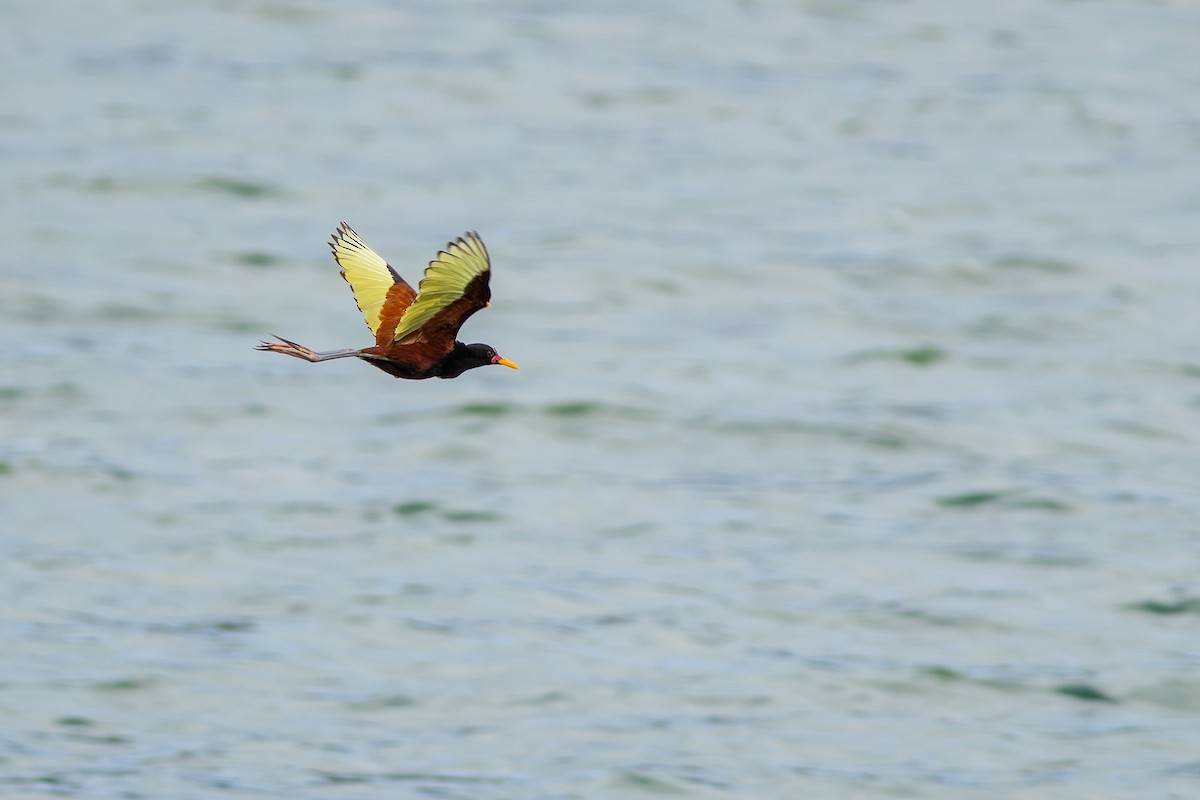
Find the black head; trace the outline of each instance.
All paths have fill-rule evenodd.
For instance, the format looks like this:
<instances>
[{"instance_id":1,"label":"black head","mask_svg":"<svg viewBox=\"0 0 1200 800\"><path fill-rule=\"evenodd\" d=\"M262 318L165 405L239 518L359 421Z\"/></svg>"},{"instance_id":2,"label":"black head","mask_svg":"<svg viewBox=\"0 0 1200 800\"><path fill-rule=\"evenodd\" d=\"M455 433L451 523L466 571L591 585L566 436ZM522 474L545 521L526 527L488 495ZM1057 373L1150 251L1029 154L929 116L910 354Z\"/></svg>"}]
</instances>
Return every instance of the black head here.
<instances>
[{"instance_id":1,"label":"black head","mask_svg":"<svg viewBox=\"0 0 1200 800\"><path fill-rule=\"evenodd\" d=\"M471 369L492 364L499 364L515 369L520 369L515 363L503 358L489 345L481 343L464 344L460 342L455 342L454 351L439 364L437 372L438 377L447 378L454 378Z\"/></svg>"}]
</instances>

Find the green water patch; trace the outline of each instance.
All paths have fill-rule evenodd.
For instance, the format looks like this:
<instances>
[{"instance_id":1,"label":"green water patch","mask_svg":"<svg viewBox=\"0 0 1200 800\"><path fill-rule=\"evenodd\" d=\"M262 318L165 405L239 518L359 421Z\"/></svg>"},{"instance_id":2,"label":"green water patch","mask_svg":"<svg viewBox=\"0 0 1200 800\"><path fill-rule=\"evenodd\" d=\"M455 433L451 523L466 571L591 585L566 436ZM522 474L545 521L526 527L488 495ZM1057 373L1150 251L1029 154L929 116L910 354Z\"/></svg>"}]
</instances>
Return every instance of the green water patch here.
<instances>
[{"instance_id":1,"label":"green water patch","mask_svg":"<svg viewBox=\"0 0 1200 800\"><path fill-rule=\"evenodd\" d=\"M162 310L156 307L138 306L125 303L105 304L99 308L97 314L99 318L108 321L130 321L140 323L146 323L162 319L165 315Z\"/></svg>"},{"instance_id":2,"label":"green water patch","mask_svg":"<svg viewBox=\"0 0 1200 800\"><path fill-rule=\"evenodd\" d=\"M124 678L101 682L93 685L94 689L105 692L127 692L138 691L151 688L157 683L153 678Z\"/></svg>"},{"instance_id":3,"label":"green water patch","mask_svg":"<svg viewBox=\"0 0 1200 800\"><path fill-rule=\"evenodd\" d=\"M227 317L216 321L214 327L220 330L231 333L240 334L249 334L253 333L260 334L264 327L260 321Z\"/></svg>"},{"instance_id":4,"label":"green water patch","mask_svg":"<svg viewBox=\"0 0 1200 800\"><path fill-rule=\"evenodd\" d=\"M360 79L365 72L361 65L355 64L344 63L333 65L329 68L329 75L336 80L343 81L354 81Z\"/></svg>"},{"instance_id":5,"label":"green water patch","mask_svg":"<svg viewBox=\"0 0 1200 800\"><path fill-rule=\"evenodd\" d=\"M863 444L877 448L893 450L904 449L910 445L910 441L900 434L883 430L844 428L839 431L839 436L844 440Z\"/></svg>"},{"instance_id":6,"label":"green water patch","mask_svg":"<svg viewBox=\"0 0 1200 800\"><path fill-rule=\"evenodd\" d=\"M550 416L563 417L579 417L593 415L603 410L605 406L601 403L586 401L576 401L549 405L544 409L544 413Z\"/></svg>"},{"instance_id":7,"label":"green water patch","mask_svg":"<svg viewBox=\"0 0 1200 800\"><path fill-rule=\"evenodd\" d=\"M1006 489L1004 490L978 490L940 497L934 500L935 504L943 508L960 509L968 509L990 507L1006 510L1024 510L1058 512L1065 512L1071 509L1069 505L1053 498L1029 495L1022 489Z\"/></svg>"},{"instance_id":8,"label":"green water patch","mask_svg":"<svg viewBox=\"0 0 1200 800\"><path fill-rule=\"evenodd\" d=\"M667 106L677 101L681 95L675 89L660 87L648 87L634 90L615 93L600 91L585 92L578 95L577 100L585 108L592 110L606 110L622 108Z\"/></svg>"},{"instance_id":9,"label":"green water patch","mask_svg":"<svg viewBox=\"0 0 1200 800\"><path fill-rule=\"evenodd\" d=\"M955 683L1005 691L1045 691L1046 689L1032 686L1013 680L977 677L964 672L940 665L933 665L920 669L920 675L925 678L948 684ZM1115 704L1119 702L1116 698L1090 684L1080 682L1061 684L1048 689L1056 694L1088 702Z\"/></svg>"},{"instance_id":10,"label":"green water patch","mask_svg":"<svg viewBox=\"0 0 1200 800\"><path fill-rule=\"evenodd\" d=\"M403 517L421 517L436 513L437 516L446 521L456 523L491 522L502 519L502 515L488 510L466 509L444 509L435 502L426 500L414 500L393 505L391 511L393 515Z\"/></svg>"},{"instance_id":11,"label":"green water patch","mask_svg":"<svg viewBox=\"0 0 1200 800\"><path fill-rule=\"evenodd\" d=\"M238 197L250 199L255 199L278 193L277 189L267 185L243 180L216 176L211 176L198 181L197 187L204 190L224 193Z\"/></svg>"},{"instance_id":12,"label":"green water patch","mask_svg":"<svg viewBox=\"0 0 1200 800\"><path fill-rule=\"evenodd\" d=\"M431 501L416 500L392 505L392 513L398 516L414 516L423 514L437 509L437 504Z\"/></svg>"},{"instance_id":13,"label":"green water patch","mask_svg":"<svg viewBox=\"0 0 1200 800\"><path fill-rule=\"evenodd\" d=\"M845 362L854 364L872 361L895 361L923 367L931 366L947 359L949 355L946 351L938 347L930 345L925 345L911 348L891 350L887 349L875 349L858 352L847 356Z\"/></svg>"},{"instance_id":14,"label":"green water patch","mask_svg":"<svg viewBox=\"0 0 1200 800\"><path fill-rule=\"evenodd\" d=\"M929 666L921 669L921 675L939 680L950 681L964 680L967 676L963 673L946 667L938 666Z\"/></svg>"},{"instance_id":15,"label":"green water patch","mask_svg":"<svg viewBox=\"0 0 1200 800\"><path fill-rule=\"evenodd\" d=\"M1148 440L1182 442L1188 442L1187 437L1175 430L1170 430L1147 424L1137 420L1110 420L1102 424L1106 429Z\"/></svg>"},{"instance_id":16,"label":"green water patch","mask_svg":"<svg viewBox=\"0 0 1200 800\"><path fill-rule=\"evenodd\" d=\"M377 779L376 777L368 774L341 772L316 771L317 775L330 784L340 785L369 783Z\"/></svg>"},{"instance_id":17,"label":"green water patch","mask_svg":"<svg viewBox=\"0 0 1200 800\"><path fill-rule=\"evenodd\" d=\"M1016 681L993 678L978 677L964 672L940 665L931 665L918 670L922 677L944 683L957 683L1007 691L1013 691L1024 690L1026 687Z\"/></svg>"},{"instance_id":18,"label":"green water patch","mask_svg":"<svg viewBox=\"0 0 1200 800\"><path fill-rule=\"evenodd\" d=\"M1070 683L1057 686L1054 691L1058 694L1085 701L1114 704L1119 701L1115 698L1090 684L1078 683Z\"/></svg>"},{"instance_id":19,"label":"green water patch","mask_svg":"<svg viewBox=\"0 0 1200 800\"><path fill-rule=\"evenodd\" d=\"M236 618L205 620L178 622L167 622L153 623L146 626L147 630L155 633L193 635L197 634L207 636L231 633L247 633L255 628L254 622L248 619Z\"/></svg>"},{"instance_id":20,"label":"green water patch","mask_svg":"<svg viewBox=\"0 0 1200 800\"><path fill-rule=\"evenodd\" d=\"M449 510L441 512L441 517L447 521L459 523L484 522L490 522L502 519L501 515L494 512L483 510Z\"/></svg>"},{"instance_id":21,"label":"green water patch","mask_svg":"<svg viewBox=\"0 0 1200 800\"><path fill-rule=\"evenodd\" d=\"M414 707L418 705L418 701L408 695L397 694L375 697L346 703L346 708L359 711L367 711L401 709Z\"/></svg>"},{"instance_id":22,"label":"green water patch","mask_svg":"<svg viewBox=\"0 0 1200 800\"><path fill-rule=\"evenodd\" d=\"M86 394L80 385L72 382L62 382L51 385L46 392L53 398L71 401L76 401L84 398Z\"/></svg>"},{"instance_id":23,"label":"green water patch","mask_svg":"<svg viewBox=\"0 0 1200 800\"><path fill-rule=\"evenodd\" d=\"M456 409L455 413L467 416L496 417L514 413L520 410L519 406L511 404L499 403L475 403L461 406Z\"/></svg>"},{"instance_id":24,"label":"green water patch","mask_svg":"<svg viewBox=\"0 0 1200 800\"><path fill-rule=\"evenodd\" d=\"M1187 378L1200 379L1200 364L1184 364L1179 367L1179 373Z\"/></svg>"},{"instance_id":25,"label":"green water patch","mask_svg":"<svg viewBox=\"0 0 1200 800\"><path fill-rule=\"evenodd\" d=\"M617 787L623 791L633 791L657 795L686 795L692 793L685 788L674 783L642 772L629 771L620 775L616 780Z\"/></svg>"},{"instance_id":26,"label":"green water patch","mask_svg":"<svg viewBox=\"0 0 1200 800\"><path fill-rule=\"evenodd\" d=\"M549 417L564 419L576 419L606 415L611 415L631 419L640 419L649 417L650 413L642 409L631 407L617 406L590 400L574 400L548 404L537 408L532 408L510 403L473 403L459 406L451 412L456 415L474 417L497 417L528 413L539 413Z\"/></svg>"},{"instance_id":27,"label":"green water patch","mask_svg":"<svg viewBox=\"0 0 1200 800\"><path fill-rule=\"evenodd\" d=\"M640 421L653 420L657 415L651 410L633 406L617 405L585 400L561 402L547 405L539 409L541 413L547 416L562 419L578 419L590 417L610 416L622 419Z\"/></svg>"},{"instance_id":28,"label":"green water patch","mask_svg":"<svg viewBox=\"0 0 1200 800\"><path fill-rule=\"evenodd\" d=\"M975 491L966 493L941 497L936 500L937 505L950 508L969 508L994 503L1011 494L1006 491Z\"/></svg>"},{"instance_id":29,"label":"green water patch","mask_svg":"<svg viewBox=\"0 0 1200 800\"><path fill-rule=\"evenodd\" d=\"M1190 597L1172 601L1146 600L1128 604L1123 607L1124 609L1146 613L1166 616L1186 614L1200 614L1200 598Z\"/></svg>"},{"instance_id":30,"label":"green water patch","mask_svg":"<svg viewBox=\"0 0 1200 800\"><path fill-rule=\"evenodd\" d=\"M594 91L584 93L578 96L578 100L584 107L595 110L610 110L615 104L616 100L611 93Z\"/></svg>"},{"instance_id":31,"label":"green water patch","mask_svg":"<svg viewBox=\"0 0 1200 800\"><path fill-rule=\"evenodd\" d=\"M920 609L905 608L895 610L895 615L901 618L933 626L962 628L979 626L980 620L976 618L936 613Z\"/></svg>"},{"instance_id":32,"label":"green water patch","mask_svg":"<svg viewBox=\"0 0 1200 800\"><path fill-rule=\"evenodd\" d=\"M543 692L526 699L514 701L515 705L545 706L560 703L569 699L569 695L564 692L556 690L552 690Z\"/></svg>"},{"instance_id":33,"label":"green water patch","mask_svg":"<svg viewBox=\"0 0 1200 800\"><path fill-rule=\"evenodd\" d=\"M74 740L95 744L112 745L121 745L130 743L130 738L115 734L92 735L90 734L79 734L68 737Z\"/></svg>"},{"instance_id":34,"label":"green water patch","mask_svg":"<svg viewBox=\"0 0 1200 800\"><path fill-rule=\"evenodd\" d=\"M1073 272L1077 269L1076 265L1067 261L1050 257L1045 257L1022 254L1008 254L1001 257L992 262L993 266L1000 269L1017 270L1025 270L1053 274L1065 274Z\"/></svg>"},{"instance_id":35,"label":"green water patch","mask_svg":"<svg viewBox=\"0 0 1200 800\"><path fill-rule=\"evenodd\" d=\"M125 467L109 464L101 467L101 474L106 477L119 482L130 482L137 479L136 473Z\"/></svg>"},{"instance_id":36,"label":"green water patch","mask_svg":"<svg viewBox=\"0 0 1200 800\"><path fill-rule=\"evenodd\" d=\"M218 633L243 633L251 631L255 628L255 623L248 619L233 618L229 619L220 619L188 623L178 627L182 632L207 634Z\"/></svg>"},{"instance_id":37,"label":"green water patch","mask_svg":"<svg viewBox=\"0 0 1200 800\"><path fill-rule=\"evenodd\" d=\"M651 290L664 294L677 295L682 293L682 287L678 281L663 279L648 279L642 281L642 285Z\"/></svg>"},{"instance_id":38,"label":"green water patch","mask_svg":"<svg viewBox=\"0 0 1200 800\"><path fill-rule=\"evenodd\" d=\"M1039 510L1043 511L1064 512L1070 510L1070 506L1060 501L1051 498L1039 497L1032 497L1030 498L1015 498L1003 503L1003 507L1011 509Z\"/></svg>"},{"instance_id":39,"label":"green water patch","mask_svg":"<svg viewBox=\"0 0 1200 800\"><path fill-rule=\"evenodd\" d=\"M297 501L280 504L276 509L280 512L286 514L319 515L326 515L335 513L341 510L336 506L328 503L308 501L304 502Z\"/></svg>"},{"instance_id":40,"label":"green water patch","mask_svg":"<svg viewBox=\"0 0 1200 800\"><path fill-rule=\"evenodd\" d=\"M56 724L67 727L89 727L95 724L93 721L85 717L75 716L66 716L55 719Z\"/></svg>"},{"instance_id":41,"label":"green water patch","mask_svg":"<svg viewBox=\"0 0 1200 800\"><path fill-rule=\"evenodd\" d=\"M886 450L900 450L916 446L923 443L899 428L889 427L863 427L802 421L793 419L780 419L764 421L744 420L725 422L701 418L687 421L690 426L704 426L721 433L732 434L768 439L774 442L785 441L783 437L804 438L851 443Z\"/></svg>"},{"instance_id":42,"label":"green water patch","mask_svg":"<svg viewBox=\"0 0 1200 800\"><path fill-rule=\"evenodd\" d=\"M937 363L948 357L946 352L939 348L931 346L926 346L896 352L894 357L912 364L920 366L925 366Z\"/></svg>"},{"instance_id":43,"label":"green water patch","mask_svg":"<svg viewBox=\"0 0 1200 800\"><path fill-rule=\"evenodd\" d=\"M407 783L436 785L443 784L487 784L498 783L497 779L485 776L395 772L374 773L360 772L338 772L322 770L313 770L314 774L331 784ZM445 793L439 790L427 792L432 796L441 796Z\"/></svg>"},{"instance_id":44,"label":"green water patch","mask_svg":"<svg viewBox=\"0 0 1200 800\"><path fill-rule=\"evenodd\" d=\"M268 268L276 266L281 263L282 259L270 253L262 251L247 251L239 253L234 256L235 263L244 266L252 268Z\"/></svg>"},{"instance_id":45,"label":"green water patch","mask_svg":"<svg viewBox=\"0 0 1200 800\"><path fill-rule=\"evenodd\" d=\"M49 385L35 387L25 386L0 386L0 403L10 403L15 404L30 400L44 400L77 403L85 398L86 394L81 385L71 382L60 382Z\"/></svg>"},{"instance_id":46,"label":"green water patch","mask_svg":"<svg viewBox=\"0 0 1200 800\"><path fill-rule=\"evenodd\" d=\"M1077 567L1085 567L1095 563L1095 559L1083 553L1070 550L1054 549L1035 551L1019 559L1020 562L1035 566L1072 568Z\"/></svg>"},{"instance_id":47,"label":"green water patch","mask_svg":"<svg viewBox=\"0 0 1200 800\"><path fill-rule=\"evenodd\" d=\"M252 631L256 625L251 621L242 619L230 619L228 620L217 620L210 623L206 623L200 630L213 631L223 633L236 632L236 633Z\"/></svg>"},{"instance_id":48,"label":"green water patch","mask_svg":"<svg viewBox=\"0 0 1200 800\"><path fill-rule=\"evenodd\" d=\"M127 744L129 741L127 737L113 734L96 734L89 731L96 724L91 719L79 716L64 716L56 719L55 723L71 730L67 737L73 740L97 744L114 745Z\"/></svg>"}]
</instances>

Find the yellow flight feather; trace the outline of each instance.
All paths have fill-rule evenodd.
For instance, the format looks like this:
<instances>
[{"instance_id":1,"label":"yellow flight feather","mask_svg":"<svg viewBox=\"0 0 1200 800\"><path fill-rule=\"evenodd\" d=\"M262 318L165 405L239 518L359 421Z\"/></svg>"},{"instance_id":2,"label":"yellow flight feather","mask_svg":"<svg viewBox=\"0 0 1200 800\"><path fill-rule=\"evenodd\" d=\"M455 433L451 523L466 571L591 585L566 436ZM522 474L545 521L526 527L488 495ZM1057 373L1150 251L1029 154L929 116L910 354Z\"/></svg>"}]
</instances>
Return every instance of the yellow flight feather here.
<instances>
[{"instance_id":1,"label":"yellow flight feather","mask_svg":"<svg viewBox=\"0 0 1200 800\"><path fill-rule=\"evenodd\" d=\"M490 270L489 255L477 232L468 232L456 241L449 244L429 265L419 285L417 296L398 321L393 341L419 341L419 330L442 309L462 297L471 281Z\"/></svg>"},{"instance_id":2,"label":"yellow flight feather","mask_svg":"<svg viewBox=\"0 0 1200 800\"><path fill-rule=\"evenodd\" d=\"M380 313L389 290L399 278L383 258L373 251L346 222L342 222L330 243L334 257L341 268L341 274L351 286L356 303L363 314L367 325L374 335L380 325Z\"/></svg>"}]
</instances>

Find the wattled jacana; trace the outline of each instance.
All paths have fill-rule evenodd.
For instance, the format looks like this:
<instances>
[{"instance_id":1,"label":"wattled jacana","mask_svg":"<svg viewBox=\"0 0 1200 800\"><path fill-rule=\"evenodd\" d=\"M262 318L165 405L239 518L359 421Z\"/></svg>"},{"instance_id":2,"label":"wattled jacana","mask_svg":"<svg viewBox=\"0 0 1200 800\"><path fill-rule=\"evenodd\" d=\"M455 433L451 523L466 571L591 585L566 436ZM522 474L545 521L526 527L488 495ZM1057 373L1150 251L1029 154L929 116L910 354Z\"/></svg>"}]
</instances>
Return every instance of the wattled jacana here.
<instances>
[{"instance_id":1,"label":"wattled jacana","mask_svg":"<svg viewBox=\"0 0 1200 800\"><path fill-rule=\"evenodd\" d=\"M318 352L276 335L277 342L263 342L255 349L288 355L313 362L350 357L357 357L400 379L455 378L470 369L496 363L518 370L518 365L498 355L491 346L479 343L465 344L456 340L459 329L471 315L490 304L490 260L479 234L470 231L448 245L428 267L416 291L386 261L374 252L343 220L329 244L343 276L350 285L357 304L377 342L372 347Z\"/></svg>"}]
</instances>

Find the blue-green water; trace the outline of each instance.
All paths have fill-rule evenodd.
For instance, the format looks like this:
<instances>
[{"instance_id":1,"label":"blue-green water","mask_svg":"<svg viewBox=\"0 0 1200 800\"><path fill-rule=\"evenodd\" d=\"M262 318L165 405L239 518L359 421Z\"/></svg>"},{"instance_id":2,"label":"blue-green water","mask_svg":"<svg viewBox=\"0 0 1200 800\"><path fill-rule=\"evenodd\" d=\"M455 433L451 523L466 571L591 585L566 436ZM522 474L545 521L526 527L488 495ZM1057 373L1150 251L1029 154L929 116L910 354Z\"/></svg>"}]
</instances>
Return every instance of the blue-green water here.
<instances>
[{"instance_id":1,"label":"blue-green water","mask_svg":"<svg viewBox=\"0 0 1200 800\"><path fill-rule=\"evenodd\" d=\"M654 798L1189 798L1200 796L1200 315L1200 10L1185 2L843 2L478 3L119 2L96 4L9 3L0 37L0 425L0 795L6 798ZM493 307L469 321L463 338L491 343L523 370L480 369L453 381L401 382L354 360L312 365L251 350L270 331L325 350L371 341L323 242L344 218L412 281L445 240L478 228L494 256Z\"/></svg>"}]
</instances>

